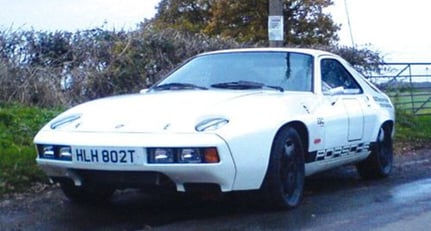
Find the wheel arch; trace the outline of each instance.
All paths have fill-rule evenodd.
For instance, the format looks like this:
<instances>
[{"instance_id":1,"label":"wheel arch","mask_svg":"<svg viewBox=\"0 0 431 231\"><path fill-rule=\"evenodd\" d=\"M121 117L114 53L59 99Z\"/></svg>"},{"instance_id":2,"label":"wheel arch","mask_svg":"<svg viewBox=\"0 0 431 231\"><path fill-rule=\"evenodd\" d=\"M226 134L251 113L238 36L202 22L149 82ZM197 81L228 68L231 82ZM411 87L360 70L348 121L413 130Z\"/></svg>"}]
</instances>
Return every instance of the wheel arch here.
<instances>
[{"instance_id":1,"label":"wheel arch","mask_svg":"<svg viewBox=\"0 0 431 231\"><path fill-rule=\"evenodd\" d=\"M290 122L285 124L279 128L276 134L273 139L275 140L275 139L282 130L288 127L291 127L295 129L298 133L302 142L303 152L304 154L308 153L309 145L309 132L306 125L303 122L299 121L292 121Z\"/></svg>"},{"instance_id":2,"label":"wheel arch","mask_svg":"<svg viewBox=\"0 0 431 231\"><path fill-rule=\"evenodd\" d=\"M290 209L298 206L302 199L304 183L305 169L305 152L308 148L308 130L305 124L300 121L291 121L280 127L275 134L271 149L270 159L268 163L265 175L259 190L262 201L266 202L269 206L280 209ZM298 155L299 158L295 158L295 168L293 170L280 163L286 163L287 159L283 159L283 154L280 154L280 141L286 141L279 139L289 135L295 135L299 140L303 157ZM287 181L283 174L287 169L291 169L288 171L295 171L294 175L289 177L289 184L281 183L282 178ZM295 188L294 190L287 193L285 186L291 189ZM297 161L300 161L302 167L299 166ZM291 133L294 128L295 133Z\"/></svg>"},{"instance_id":3,"label":"wheel arch","mask_svg":"<svg viewBox=\"0 0 431 231\"><path fill-rule=\"evenodd\" d=\"M364 179L378 179L388 177L392 170L393 156L393 151L392 140L394 132L394 120L386 120L378 127L375 141L372 142L370 146L370 150L369 154L366 159L361 161L356 164L357 170L360 176Z\"/></svg>"},{"instance_id":4,"label":"wheel arch","mask_svg":"<svg viewBox=\"0 0 431 231\"><path fill-rule=\"evenodd\" d=\"M387 120L383 122L379 128L383 128L384 131L389 133L390 136L393 136L394 135L395 127L395 122L392 120Z\"/></svg>"}]
</instances>

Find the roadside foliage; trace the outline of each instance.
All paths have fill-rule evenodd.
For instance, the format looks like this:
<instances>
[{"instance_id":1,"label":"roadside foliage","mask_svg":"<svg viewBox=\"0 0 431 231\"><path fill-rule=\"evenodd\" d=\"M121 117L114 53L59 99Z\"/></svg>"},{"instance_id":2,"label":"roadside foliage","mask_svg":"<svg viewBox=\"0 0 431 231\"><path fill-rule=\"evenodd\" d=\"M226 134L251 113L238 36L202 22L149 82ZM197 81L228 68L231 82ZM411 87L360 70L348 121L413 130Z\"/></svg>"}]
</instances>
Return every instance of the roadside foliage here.
<instances>
[{"instance_id":1,"label":"roadside foliage","mask_svg":"<svg viewBox=\"0 0 431 231\"><path fill-rule=\"evenodd\" d=\"M240 44L232 40L213 38L202 35L192 35L169 29L158 31L146 28L131 32L121 31L109 31L98 28L93 30L79 31L74 33L64 32L18 31L11 32L7 31L0 32L0 101L7 102L18 102L30 105L35 105L48 107L62 105L68 106L108 95L136 92L158 80L162 74L173 68L186 58L204 51L236 47L240 47Z\"/></svg>"},{"instance_id":2,"label":"roadside foliage","mask_svg":"<svg viewBox=\"0 0 431 231\"><path fill-rule=\"evenodd\" d=\"M254 1L172 0L164 0L159 3L155 17L139 24L136 29L131 31L117 30L107 30L102 27L74 32L58 31L53 32L9 30L0 31L0 102L13 102L48 107L61 105L70 106L100 97L135 92L147 87L159 80L170 70L189 57L202 52L230 48L267 46L267 1L261 0ZM380 54L365 47L355 48L337 46L337 36L338 26L323 10L333 4L330 0L315 1L305 0L298 1L284 0L284 15L286 19L286 46L293 47L299 46L324 49L339 54L363 71L375 70L373 63L382 62L383 58ZM231 10L225 11L226 6Z\"/></svg>"},{"instance_id":3,"label":"roadside foliage","mask_svg":"<svg viewBox=\"0 0 431 231\"><path fill-rule=\"evenodd\" d=\"M0 191L0 195L6 192L20 191L28 189L29 185L34 182L46 182L47 178L35 164L35 149L32 141L35 134L43 124L47 122L60 112L61 108L51 109L44 109L37 107L30 107L17 104L6 104L0 103Z\"/></svg>"},{"instance_id":4,"label":"roadside foliage","mask_svg":"<svg viewBox=\"0 0 431 231\"><path fill-rule=\"evenodd\" d=\"M194 33L201 33L211 36L219 36L227 38L233 38L240 42L245 42L260 43L266 46L268 45L267 36L268 26L267 22L268 14L268 0L238 0L234 1L228 0L162 0L159 4L157 13L154 19L155 26L159 28L174 28L180 31L186 31ZM338 39L337 32L340 28L324 10L334 3L330 0L303 0L299 1L295 0L283 0L284 30L285 43L293 45L308 45L312 44L331 45L335 43Z\"/></svg>"}]
</instances>

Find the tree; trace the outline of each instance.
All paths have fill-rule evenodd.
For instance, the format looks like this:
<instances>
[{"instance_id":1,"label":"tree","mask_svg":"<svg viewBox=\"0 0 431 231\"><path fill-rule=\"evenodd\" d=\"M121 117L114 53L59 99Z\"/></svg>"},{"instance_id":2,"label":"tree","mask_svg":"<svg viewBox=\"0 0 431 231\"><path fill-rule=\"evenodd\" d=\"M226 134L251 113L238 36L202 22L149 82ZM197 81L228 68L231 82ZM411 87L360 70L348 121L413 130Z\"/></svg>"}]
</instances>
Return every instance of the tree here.
<instances>
[{"instance_id":1,"label":"tree","mask_svg":"<svg viewBox=\"0 0 431 231\"><path fill-rule=\"evenodd\" d=\"M233 38L240 42L266 43L268 39L267 34L268 0L162 0L157 8L158 12L154 19L155 25L160 28L171 27L179 30L188 31L194 33L202 33L212 36L219 36ZM336 32L339 30L339 26L334 23L330 15L324 13L323 9L333 4L332 0L284 0L284 10L285 42L290 45L309 45L313 44L328 45L335 43L338 39Z\"/></svg>"},{"instance_id":2,"label":"tree","mask_svg":"<svg viewBox=\"0 0 431 231\"><path fill-rule=\"evenodd\" d=\"M199 33L206 25L209 19L209 10L213 1L214 0L161 0L157 8L158 10L155 17L155 24L158 28L162 28L169 27L178 30L182 31L186 31L194 33Z\"/></svg>"},{"instance_id":3,"label":"tree","mask_svg":"<svg viewBox=\"0 0 431 231\"><path fill-rule=\"evenodd\" d=\"M210 10L211 16L210 20L203 29L203 32L213 36L218 35L226 37L234 38L241 42L259 42L267 40L267 28L268 6L268 0L256 0L252 1L248 0L240 0L234 1L222 0L220 1L215 1Z\"/></svg>"},{"instance_id":4,"label":"tree","mask_svg":"<svg viewBox=\"0 0 431 231\"><path fill-rule=\"evenodd\" d=\"M288 43L293 44L304 45L311 44L330 45L338 41L337 31L339 30L339 26L334 23L330 15L324 13L323 9L332 5L333 4L332 0L285 0L285 7L284 11L285 23L285 36Z\"/></svg>"}]
</instances>

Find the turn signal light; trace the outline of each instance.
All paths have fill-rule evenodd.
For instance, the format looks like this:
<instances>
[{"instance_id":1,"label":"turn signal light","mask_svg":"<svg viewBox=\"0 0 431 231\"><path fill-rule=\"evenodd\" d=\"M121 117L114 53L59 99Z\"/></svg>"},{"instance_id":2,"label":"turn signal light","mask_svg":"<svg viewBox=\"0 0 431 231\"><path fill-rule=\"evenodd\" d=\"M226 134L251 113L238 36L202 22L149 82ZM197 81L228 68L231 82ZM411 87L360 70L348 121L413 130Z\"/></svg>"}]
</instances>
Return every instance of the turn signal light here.
<instances>
[{"instance_id":1,"label":"turn signal light","mask_svg":"<svg viewBox=\"0 0 431 231\"><path fill-rule=\"evenodd\" d=\"M204 158L206 163L216 163L220 162L220 161L217 149L215 148L206 148L204 151Z\"/></svg>"}]
</instances>

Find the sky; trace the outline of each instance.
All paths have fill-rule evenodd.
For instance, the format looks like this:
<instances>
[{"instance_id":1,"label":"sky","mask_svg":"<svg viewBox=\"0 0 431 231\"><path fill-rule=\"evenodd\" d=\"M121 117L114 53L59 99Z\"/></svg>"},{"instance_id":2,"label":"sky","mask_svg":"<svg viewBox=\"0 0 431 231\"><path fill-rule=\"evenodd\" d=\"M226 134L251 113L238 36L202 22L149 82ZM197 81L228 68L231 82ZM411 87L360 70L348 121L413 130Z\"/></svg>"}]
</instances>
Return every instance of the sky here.
<instances>
[{"instance_id":1,"label":"sky","mask_svg":"<svg viewBox=\"0 0 431 231\"><path fill-rule=\"evenodd\" d=\"M375 49L381 52L386 58L386 62L431 62L431 28L427 25L431 18L431 1L426 0L333 0L335 4L329 10L335 22L342 25L339 33L340 43L352 46L352 40L350 34L351 29L354 44L360 47L369 44ZM348 17L344 6L347 5ZM349 27L348 18L350 18L350 30Z\"/></svg>"},{"instance_id":2,"label":"sky","mask_svg":"<svg viewBox=\"0 0 431 231\"><path fill-rule=\"evenodd\" d=\"M335 4L326 10L341 27L339 32L340 44L345 45L362 47L366 45L382 54L387 62L431 62L431 30L427 24L431 18L431 0L411 0L407 1L397 0L333 0ZM60 30L74 31L104 26L107 29L133 29L140 22L147 18L153 17L156 12L155 8L160 0L0 0L0 30L10 30L29 29L53 31ZM350 28L347 20L350 19Z\"/></svg>"},{"instance_id":3,"label":"sky","mask_svg":"<svg viewBox=\"0 0 431 231\"><path fill-rule=\"evenodd\" d=\"M135 28L137 24L147 18L152 18L156 12L155 7L160 0L0 0L0 30L12 28L13 30L20 29L24 29L47 30L51 31L62 30L72 31L87 29L104 26L108 29L128 29Z\"/></svg>"}]
</instances>

